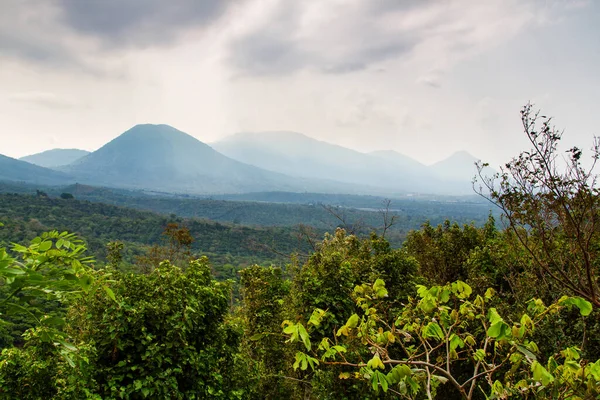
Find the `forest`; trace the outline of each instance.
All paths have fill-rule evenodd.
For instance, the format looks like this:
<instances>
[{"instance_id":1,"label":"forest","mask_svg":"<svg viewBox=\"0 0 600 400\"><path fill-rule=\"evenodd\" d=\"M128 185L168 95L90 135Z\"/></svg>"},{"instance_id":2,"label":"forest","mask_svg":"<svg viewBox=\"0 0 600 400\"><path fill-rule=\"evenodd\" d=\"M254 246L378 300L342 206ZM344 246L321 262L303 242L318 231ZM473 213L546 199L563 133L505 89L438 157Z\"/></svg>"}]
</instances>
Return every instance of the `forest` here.
<instances>
[{"instance_id":1,"label":"forest","mask_svg":"<svg viewBox=\"0 0 600 400\"><path fill-rule=\"evenodd\" d=\"M47 193L0 195L0 281L0 399L304 399L584 399L600 397L600 284L598 277L600 242L600 199L593 172L596 160L600 157L600 143L594 141L591 164L586 161L580 148L561 150L561 134L548 119L526 106L522 112L522 123L531 147L511 160L500 172L489 177L481 173L474 183L475 190L501 212L480 223L424 220L398 239L398 214L383 212L380 229L355 229L342 218L332 229L248 226L142 211L63 196L51 198Z\"/></svg>"}]
</instances>

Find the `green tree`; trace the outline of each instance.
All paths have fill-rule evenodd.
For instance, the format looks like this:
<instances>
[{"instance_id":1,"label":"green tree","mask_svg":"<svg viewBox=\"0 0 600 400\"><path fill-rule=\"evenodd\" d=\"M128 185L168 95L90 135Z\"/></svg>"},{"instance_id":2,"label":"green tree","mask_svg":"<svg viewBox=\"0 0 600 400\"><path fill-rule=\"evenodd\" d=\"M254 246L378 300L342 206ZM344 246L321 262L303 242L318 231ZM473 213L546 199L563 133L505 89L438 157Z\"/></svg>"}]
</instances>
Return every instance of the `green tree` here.
<instances>
[{"instance_id":1,"label":"green tree","mask_svg":"<svg viewBox=\"0 0 600 400\"><path fill-rule=\"evenodd\" d=\"M511 160L499 173L491 177L483 177L483 169L487 164L479 164L478 192L501 208L510 228L531 257L538 280L552 279L565 292L585 298L596 307L600 307L600 288L598 280L598 254L600 247L600 216L599 212L600 198L593 169L600 155L600 141L594 140L591 166L585 167L581 162L582 151L576 147L566 150L567 157L560 157L559 146L562 135L552 124L552 119L541 115L528 104L520 111L524 132L533 147Z\"/></svg>"},{"instance_id":2,"label":"green tree","mask_svg":"<svg viewBox=\"0 0 600 400\"><path fill-rule=\"evenodd\" d=\"M478 228L471 224L461 227L456 223L452 223L448 220L434 228L427 221L420 230L411 231L407 236L404 246L407 252L419 262L419 273L430 282L437 284L443 284L457 280L466 280L469 274L467 268L466 262L473 250L479 247L483 247L487 241L493 239L497 233L494 218L490 215L484 227Z\"/></svg>"},{"instance_id":3,"label":"green tree","mask_svg":"<svg viewBox=\"0 0 600 400\"><path fill-rule=\"evenodd\" d=\"M375 283L357 286L354 291L354 299L360 311L350 316L334 335L321 338L319 329L328 312L317 308L306 323L284 321L284 331L290 343L301 343L301 350L297 350L294 368L304 370L346 367L337 377L341 380L359 380L368 382L375 392L381 391L405 398L446 398L457 395L465 399L474 399L480 390L489 398L588 398L600 395L600 362L589 363L580 359L578 348L567 348L543 364L537 357L537 344L530 339L536 325L543 319L552 317L563 307L577 307L582 315L588 315L592 309L591 304L580 297L564 297L554 304L546 307L541 300L531 300L527 312L515 321L503 318L491 304L495 292L490 289L482 296L473 296L471 287L462 281L432 287L418 286L418 296L409 300L403 309L391 318L386 315L386 299L388 295L384 282L378 279ZM350 349L361 345L369 356L357 360L349 357Z\"/></svg>"},{"instance_id":4,"label":"green tree","mask_svg":"<svg viewBox=\"0 0 600 400\"><path fill-rule=\"evenodd\" d=\"M90 279L92 258L85 255L86 246L76 235L65 232L50 231L34 238L28 246L13 244L9 252L4 248L0 248L0 280L2 284L0 291L0 321L9 325L14 321L25 321L24 327L41 326L52 328L60 328L64 323L60 302L69 302L83 288L87 286ZM42 337L48 342L65 343L59 330L49 329Z\"/></svg>"},{"instance_id":5,"label":"green tree","mask_svg":"<svg viewBox=\"0 0 600 400\"><path fill-rule=\"evenodd\" d=\"M416 261L402 250L392 248L386 240L374 234L368 239L360 239L354 235L347 235L344 230L338 228L334 235L327 235L299 271L293 271L292 287L288 313L291 319L299 321L309 321L315 309L328 310L314 333L315 337L328 337L332 331L339 328L357 309L352 294L355 286L365 282L374 282L378 279L385 279L390 282L387 309L390 314L414 291L414 283L419 280L416 275L418 266ZM312 374L305 371L299 372L296 378L301 380L302 395L325 399L332 398L356 398L366 391L364 385L360 382L341 381L336 378L339 371L321 370ZM365 348L359 347L349 350L353 357L360 359Z\"/></svg>"},{"instance_id":6,"label":"green tree","mask_svg":"<svg viewBox=\"0 0 600 400\"><path fill-rule=\"evenodd\" d=\"M252 362L252 369L257 382L252 397L259 399L274 399L289 398L293 395L286 375L289 371L289 355L280 334L281 322L284 318L284 312L290 289L290 282L284 278L281 268L254 265L240 271L241 279L241 301L243 305L240 310L240 314L244 322L245 331L242 351Z\"/></svg>"},{"instance_id":7,"label":"green tree","mask_svg":"<svg viewBox=\"0 0 600 400\"><path fill-rule=\"evenodd\" d=\"M89 382L95 382L98 394L104 399L123 398L147 398L195 399L214 398L234 399L243 396L233 381L235 356L238 350L240 330L234 325L225 323L230 301L230 284L214 282L206 257L191 262L185 270L164 262L148 275L114 272L112 290L104 295L92 293L70 308L67 332L79 342L93 344L94 352L89 357L90 372Z\"/></svg>"}]
</instances>

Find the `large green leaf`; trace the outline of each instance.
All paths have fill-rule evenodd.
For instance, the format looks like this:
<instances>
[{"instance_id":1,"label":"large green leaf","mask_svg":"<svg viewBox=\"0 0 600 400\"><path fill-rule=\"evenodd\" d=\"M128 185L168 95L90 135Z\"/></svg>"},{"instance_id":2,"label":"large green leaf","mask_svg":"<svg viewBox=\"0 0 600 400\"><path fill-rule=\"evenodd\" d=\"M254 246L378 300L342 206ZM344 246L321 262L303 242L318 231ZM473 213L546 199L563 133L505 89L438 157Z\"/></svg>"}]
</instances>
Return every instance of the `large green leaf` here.
<instances>
[{"instance_id":1,"label":"large green leaf","mask_svg":"<svg viewBox=\"0 0 600 400\"><path fill-rule=\"evenodd\" d=\"M567 306L569 305L573 305L579 308L581 316L587 316L591 313L592 309L592 304L588 301L580 297L564 297L559 300L559 304Z\"/></svg>"}]
</instances>

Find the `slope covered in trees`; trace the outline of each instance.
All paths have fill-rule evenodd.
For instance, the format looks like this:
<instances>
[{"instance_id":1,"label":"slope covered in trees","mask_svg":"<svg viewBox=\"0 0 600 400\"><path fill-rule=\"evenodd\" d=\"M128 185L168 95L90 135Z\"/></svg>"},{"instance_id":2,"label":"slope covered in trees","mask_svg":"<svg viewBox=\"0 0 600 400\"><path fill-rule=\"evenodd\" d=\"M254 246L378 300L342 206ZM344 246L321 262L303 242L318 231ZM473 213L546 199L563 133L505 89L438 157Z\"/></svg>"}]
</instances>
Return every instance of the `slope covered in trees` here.
<instances>
[{"instance_id":1,"label":"slope covered in trees","mask_svg":"<svg viewBox=\"0 0 600 400\"><path fill-rule=\"evenodd\" d=\"M193 253L210 255L214 263L220 267L226 264L239 266L285 259L281 254L290 254L298 251L304 253L308 251L308 245L298 238L297 233L292 228L280 227L269 228L237 226L197 219L185 219L175 216L169 216L86 201L57 199L26 195L6 194L0 196L0 219L5 225L0 231L0 243L21 242L27 241L47 230L71 231L76 233L85 239L90 252L100 261L105 261L107 256L106 244L112 241L120 241L125 243L123 253L125 262L131 264L151 246L161 242L162 234L169 223L176 223L187 227L194 238L192 249Z\"/></svg>"}]
</instances>

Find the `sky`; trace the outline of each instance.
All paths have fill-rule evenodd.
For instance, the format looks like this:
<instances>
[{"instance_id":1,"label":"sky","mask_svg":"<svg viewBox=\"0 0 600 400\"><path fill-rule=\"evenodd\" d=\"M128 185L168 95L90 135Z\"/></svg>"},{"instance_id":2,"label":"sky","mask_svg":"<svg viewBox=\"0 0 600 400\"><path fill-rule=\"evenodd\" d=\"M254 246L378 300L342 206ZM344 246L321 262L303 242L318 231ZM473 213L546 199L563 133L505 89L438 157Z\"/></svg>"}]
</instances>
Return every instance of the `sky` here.
<instances>
[{"instance_id":1,"label":"sky","mask_svg":"<svg viewBox=\"0 0 600 400\"><path fill-rule=\"evenodd\" d=\"M502 164L528 147L520 123L520 110L528 101L553 118L558 129L564 129L564 143L589 149L594 135L600 135L600 1L588 0L231 0L0 0L0 154L19 157L53 148L79 148L93 151L138 123L167 123L208 144L240 131L293 131L360 151L395 150L429 165L463 149L492 165Z\"/></svg>"}]
</instances>

